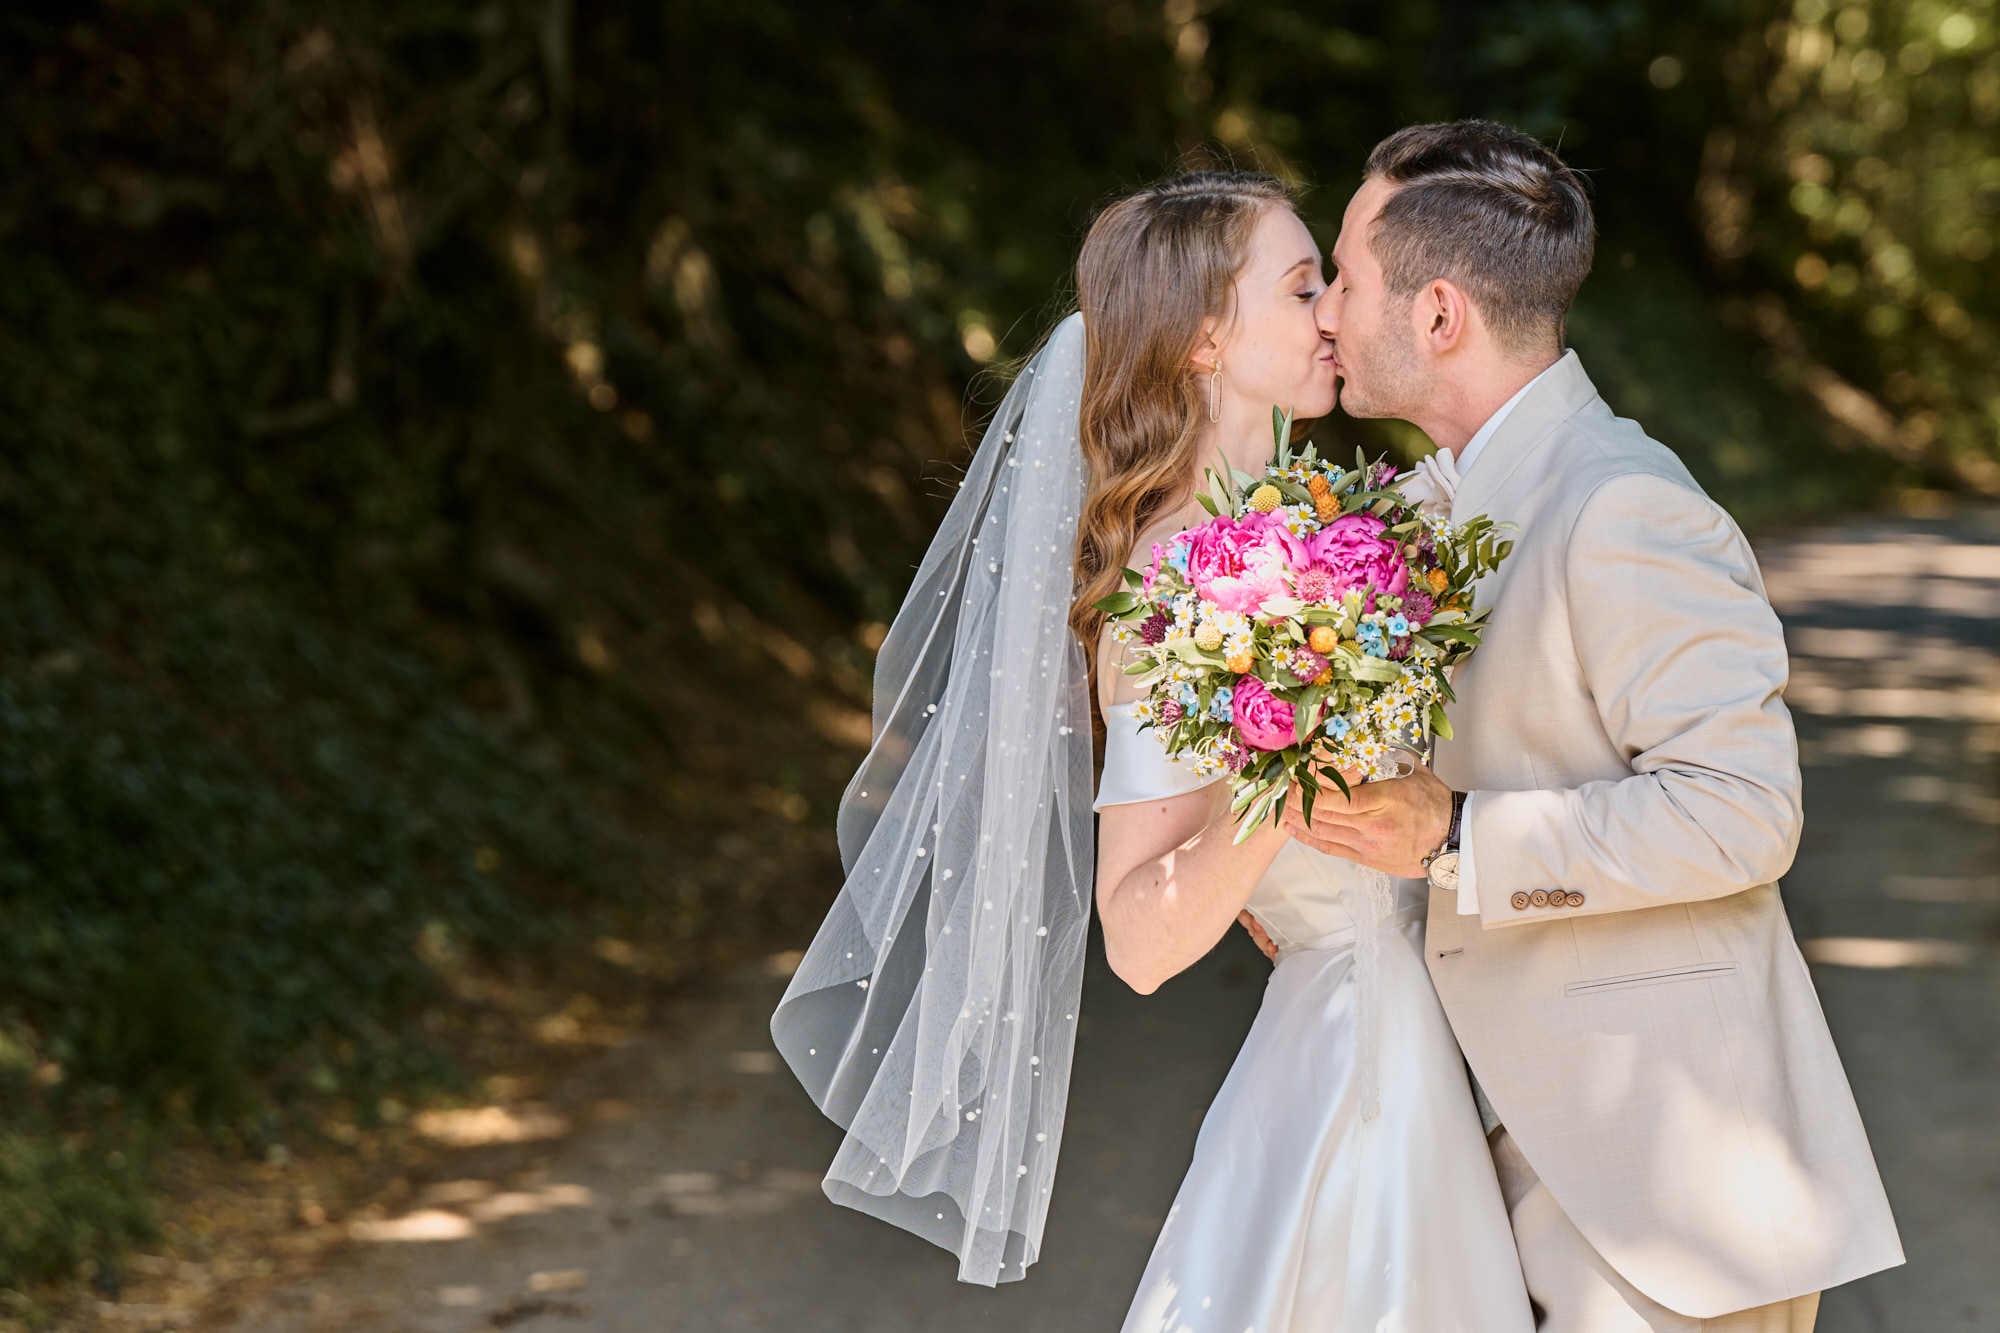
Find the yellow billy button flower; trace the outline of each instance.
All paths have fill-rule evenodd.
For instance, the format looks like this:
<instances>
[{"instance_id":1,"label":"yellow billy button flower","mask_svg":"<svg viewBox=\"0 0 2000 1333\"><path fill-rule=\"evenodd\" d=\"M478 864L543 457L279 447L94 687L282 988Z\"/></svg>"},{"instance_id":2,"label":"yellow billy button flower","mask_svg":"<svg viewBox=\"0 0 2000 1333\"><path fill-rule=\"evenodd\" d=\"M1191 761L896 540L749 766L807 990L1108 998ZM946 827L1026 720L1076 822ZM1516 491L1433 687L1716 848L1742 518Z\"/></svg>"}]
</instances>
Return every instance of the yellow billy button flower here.
<instances>
[{"instance_id":1,"label":"yellow billy button flower","mask_svg":"<svg viewBox=\"0 0 2000 1333\"><path fill-rule=\"evenodd\" d=\"M1249 506L1258 512L1268 514L1276 510L1283 503L1283 494L1274 486L1267 483L1256 488L1249 498Z\"/></svg>"},{"instance_id":2,"label":"yellow billy button flower","mask_svg":"<svg viewBox=\"0 0 2000 1333\"><path fill-rule=\"evenodd\" d=\"M1211 622L1203 624L1195 633L1193 637L1197 646L1206 651L1214 651L1222 646L1224 635L1220 627Z\"/></svg>"}]
</instances>

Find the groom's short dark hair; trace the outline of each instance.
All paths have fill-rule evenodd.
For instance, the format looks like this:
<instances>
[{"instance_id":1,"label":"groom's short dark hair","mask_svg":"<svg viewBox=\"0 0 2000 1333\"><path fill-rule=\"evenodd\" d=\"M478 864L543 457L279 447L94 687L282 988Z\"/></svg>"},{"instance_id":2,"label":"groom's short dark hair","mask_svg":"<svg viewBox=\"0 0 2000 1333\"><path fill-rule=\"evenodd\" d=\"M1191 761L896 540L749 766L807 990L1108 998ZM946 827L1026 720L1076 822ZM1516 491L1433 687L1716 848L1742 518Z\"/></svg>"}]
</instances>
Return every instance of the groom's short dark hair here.
<instances>
[{"instance_id":1,"label":"groom's short dark hair","mask_svg":"<svg viewBox=\"0 0 2000 1333\"><path fill-rule=\"evenodd\" d=\"M1580 177L1542 142L1516 129L1484 120L1414 125L1383 140L1370 155L1364 176L1396 187L1376 219L1370 241L1392 296L1409 299L1434 279L1446 279L1466 292L1503 349L1512 352L1551 336L1560 348L1566 314L1592 262L1595 223Z\"/></svg>"}]
</instances>

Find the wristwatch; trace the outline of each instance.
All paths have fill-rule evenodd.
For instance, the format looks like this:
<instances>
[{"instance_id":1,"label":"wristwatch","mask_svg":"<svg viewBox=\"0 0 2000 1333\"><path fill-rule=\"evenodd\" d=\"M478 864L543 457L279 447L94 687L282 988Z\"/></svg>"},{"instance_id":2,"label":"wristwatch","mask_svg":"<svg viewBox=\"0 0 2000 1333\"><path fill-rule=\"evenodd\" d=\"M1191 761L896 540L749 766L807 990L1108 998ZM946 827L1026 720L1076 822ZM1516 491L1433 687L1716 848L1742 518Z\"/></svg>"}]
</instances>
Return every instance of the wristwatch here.
<instances>
[{"instance_id":1,"label":"wristwatch","mask_svg":"<svg viewBox=\"0 0 2000 1333\"><path fill-rule=\"evenodd\" d=\"M1459 880L1461 828L1467 793L1454 791L1452 795L1452 810L1448 832L1443 844L1423 861L1431 885L1442 890L1457 891Z\"/></svg>"}]
</instances>

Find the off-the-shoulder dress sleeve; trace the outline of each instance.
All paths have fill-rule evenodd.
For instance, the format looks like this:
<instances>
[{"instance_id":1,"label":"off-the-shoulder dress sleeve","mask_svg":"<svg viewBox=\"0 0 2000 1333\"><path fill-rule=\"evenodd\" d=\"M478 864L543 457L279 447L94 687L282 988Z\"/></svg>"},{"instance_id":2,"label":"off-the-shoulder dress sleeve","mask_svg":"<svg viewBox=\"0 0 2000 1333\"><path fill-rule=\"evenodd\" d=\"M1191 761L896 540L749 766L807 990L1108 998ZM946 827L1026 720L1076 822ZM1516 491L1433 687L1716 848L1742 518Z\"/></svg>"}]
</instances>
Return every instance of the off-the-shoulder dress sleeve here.
<instances>
[{"instance_id":1,"label":"off-the-shoulder dress sleeve","mask_svg":"<svg viewBox=\"0 0 2000 1333\"><path fill-rule=\"evenodd\" d=\"M1112 704L1103 708L1106 730L1105 753L1102 777L1093 808L1165 799L1201 789L1221 779L1221 774L1197 778L1190 763L1170 758L1157 731L1140 729L1135 702Z\"/></svg>"}]
</instances>

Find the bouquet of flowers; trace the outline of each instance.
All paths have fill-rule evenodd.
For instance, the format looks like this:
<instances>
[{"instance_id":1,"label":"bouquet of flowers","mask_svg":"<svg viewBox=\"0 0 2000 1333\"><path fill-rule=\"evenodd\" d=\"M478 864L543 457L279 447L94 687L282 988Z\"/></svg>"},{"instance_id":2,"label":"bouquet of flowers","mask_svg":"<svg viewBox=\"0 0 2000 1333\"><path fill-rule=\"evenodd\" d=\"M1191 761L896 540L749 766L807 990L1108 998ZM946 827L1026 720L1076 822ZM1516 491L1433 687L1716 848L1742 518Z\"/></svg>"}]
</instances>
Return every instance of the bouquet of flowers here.
<instances>
[{"instance_id":1,"label":"bouquet of flowers","mask_svg":"<svg viewBox=\"0 0 2000 1333\"><path fill-rule=\"evenodd\" d=\"M1208 471L1216 493L1197 496L1213 518L1154 547L1145 571L1124 570L1129 589L1095 603L1112 620L1114 640L1135 644L1127 670L1146 691L1137 708L1141 723L1162 733L1168 752L1204 775L1231 772L1240 843L1266 819L1278 818L1295 783L1307 822L1324 780L1350 795L1343 769L1369 780L1405 773L1409 753L1423 753L1432 734L1450 738L1448 669L1478 647L1488 612L1471 608L1471 585L1506 559L1513 546L1483 514L1459 525L1423 511L1397 489L1395 466L1357 453L1353 469L1319 459L1315 445L1293 453L1290 414L1273 411L1277 454L1261 480L1228 468Z\"/></svg>"}]
</instances>

